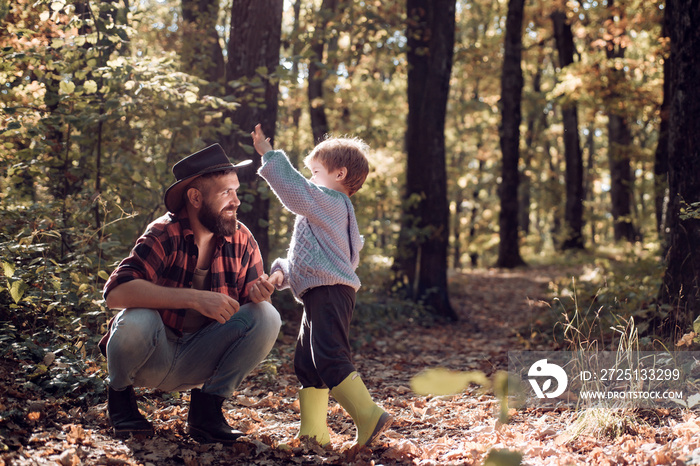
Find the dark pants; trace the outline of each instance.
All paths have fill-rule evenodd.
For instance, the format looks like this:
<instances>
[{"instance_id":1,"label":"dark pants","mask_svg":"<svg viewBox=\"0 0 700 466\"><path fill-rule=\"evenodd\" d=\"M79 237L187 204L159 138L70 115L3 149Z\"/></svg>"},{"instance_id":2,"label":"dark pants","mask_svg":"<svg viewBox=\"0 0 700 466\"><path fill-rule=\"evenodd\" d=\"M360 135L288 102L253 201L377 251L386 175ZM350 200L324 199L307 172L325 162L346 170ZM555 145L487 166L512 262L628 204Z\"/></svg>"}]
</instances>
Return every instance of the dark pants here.
<instances>
[{"instance_id":1,"label":"dark pants","mask_svg":"<svg viewBox=\"0 0 700 466\"><path fill-rule=\"evenodd\" d=\"M295 373L303 388L334 388L355 370L352 360L349 339L349 328L355 304L355 290L351 287L343 285L313 287L302 296L304 307L300 331L295 350L294 361Z\"/></svg>"}]
</instances>

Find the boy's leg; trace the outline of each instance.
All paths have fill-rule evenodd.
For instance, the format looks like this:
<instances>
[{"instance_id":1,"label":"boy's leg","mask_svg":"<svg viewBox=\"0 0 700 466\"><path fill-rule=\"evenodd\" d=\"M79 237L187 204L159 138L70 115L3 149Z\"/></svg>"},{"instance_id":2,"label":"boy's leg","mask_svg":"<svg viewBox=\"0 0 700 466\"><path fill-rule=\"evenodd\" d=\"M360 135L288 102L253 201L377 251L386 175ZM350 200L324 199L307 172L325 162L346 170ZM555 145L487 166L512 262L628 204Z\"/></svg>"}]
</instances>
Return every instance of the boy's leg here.
<instances>
[{"instance_id":1,"label":"boy's leg","mask_svg":"<svg viewBox=\"0 0 700 466\"><path fill-rule=\"evenodd\" d=\"M358 373L353 372L343 381L332 389L331 393L341 405L352 417L357 429L356 440L357 444L362 445L369 445L383 432L389 427L393 420L393 416L376 405Z\"/></svg>"},{"instance_id":2,"label":"boy's leg","mask_svg":"<svg viewBox=\"0 0 700 466\"><path fill-rule=\"evenodd\" d=\"M328 445L330 441L330 434L327 424L328 398L329 392L317 371L314 363L311 345L313 328L305 309L301 321L300 329L294 353L294 367L295 373L302 387L299 392L300 416L300 424L297 438L313 438L322 446Z\"/></svg>"},{"instance_id":3,"label":"boy's leg","mask_svg":"<svg viewBox=\"0 0 700 466\"><path fill-rule=\"evenodd\" d=\"M324 388L307 387L301 389L299 393L300 415L300 425L298 437L306 437L315 439L320 445L324 446L330 444L330 433L327 424L327 417L329 394L329 388Z\"/></svg>"},{"instance_id":4,"label":"boy's leg","mask_svg":"<svg viewBox=\"0 0 700 466\"><path fill-rule=\"evenodd\" d=\"M352 362L351 349L349 341L349 329L355 302L355 291L350 287L342 285L323 286L310 289L303 297L305 309L305 318L308 322L309 333L308 338L309 343L304 350L304 355L310 353L312 364L323 383L330 389L339 384L351 373L356 370ZM297 368L297 358L295 354L295 371ZM307 361L306 365L308 369L308 356L304 356ZM319 388L319 385L310 385Z\"/></svg>"},{"instance_id":5,"label":"boy's leg","mask_svg":"<svg viewBox=\"0 0 700 466\"><path fill-rule=\"evenodd\" d=\"M299 437L313 438L322 445L330 444L330 435L327 425L328 393L327 383L341 377L335 373L325 374L327 367L334 366L342 371L353 369L350 360L350 350L348 336L349 324L354 304L354 290L350 289L352 299L335 299L333 287L320 287L308 291L303 298L305 306L294 356L294 369L302 387L299 393L300 411L300 422ZM320 374L323 369L326 378ZM327 313L329 305L333 309ZM343 309L341 303L346 304Z\"/></svg>"},{"instance_id":6,"label":"boy's leg","mask_svg":"<svg viewBox=\"0 0 700 466\"><path fill-rule=\"evenodd\" d=\"M352 288L340 285L330 287L321 287L312 289L304 295L305 312L308 312L311 328L315 330L311 334L311 350L315 367L326 385L330 388L330 392L353 419L357 428L356 442L361 445L369 445L392 423L392 416L375 404L351 361L351 350L349 342L349 328L355 301L355 293Z\"/></svg>"},{"instance_id":7,"label":"boy's leg","mask_svg":"<svg viewBox=\"0 0 700 466\"><path fill-rule=\"evenodd\" d=\"M320 389L325 387L324 382L319 375L314 362L314 357L312 351L312 340L313 328L305 307L302 316L299 333L294 354L294 366L295 374L300 383L303 388L316 388Z\"/></svg>"}]
</instances>

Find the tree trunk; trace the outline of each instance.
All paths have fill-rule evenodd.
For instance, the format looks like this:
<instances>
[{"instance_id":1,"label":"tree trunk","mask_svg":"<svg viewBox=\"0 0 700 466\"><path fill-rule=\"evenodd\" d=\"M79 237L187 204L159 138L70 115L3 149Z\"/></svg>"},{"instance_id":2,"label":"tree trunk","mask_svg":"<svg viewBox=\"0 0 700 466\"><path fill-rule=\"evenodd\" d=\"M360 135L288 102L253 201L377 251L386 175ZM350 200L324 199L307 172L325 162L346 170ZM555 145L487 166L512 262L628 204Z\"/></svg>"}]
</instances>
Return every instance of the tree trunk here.
<instances>
[{"instance_id":1,"label":"tree trunk","mask_svg":"<svg viewBox=\"0 0 700 466\"><path fill-rule=\"evenodd\" d=\"M669 34L671 39L670 66L671 76L669 116L669 184L670 200L668 214L669 247L666 259L666 268L660 292L660 303L666 305L669 313L660 330L663 335L681 334L689 330L689 325L700 311L700 212L697 203L694 212L688 211L683 215L684 207L700 202L700 86L700 59L697 53L700 48L700 6L697 1L668 0L665 12L669 19Z\"/></svg>"},{"instance_id":2,"label":"tree trunk","mask_svg":"<svg viewBox=\"0 0 700 466\"><path fill-rule=\"evenodd\" d=\"M461 235L462 233L462 223L461 221L463 213L464 190L460 188L457 188L455 196L455 206L454 217L452 223L452 233L453 239L452 256L453 254L452 267L455 269L459 269L462 267L461 263L462 249L461 245L462 239Z\"/></svg>"},{"instance_id":3,"label":"tree trunk","mask_svg":"<svg viewBox=\"0 0 700 466\"><path fill-rule=\"evenodd\" d=\"M450 77L452 65L455 27L455 0L407 0L408 118L406 136L407 166L402 222L394 268L398 280L415 300L422 300L432 308L436 314L453 319L458 318L449 301L447 285L447 256L449 237L449 207L447 197L446 161L444 131Z\"/></svg>"},{"instance_id":4,"label":"tree trunk","mask_svg":"<svg viewBox=\"0 0 700 466\"><path fill-rule=\"evenodd\" d=\"M303 43L299 38L299 34L301 29L300 19L301 15L301 0L296 0L293 5L293 9L294 17L291 50L292 59L291 77L292 83L299 83L300 67L300 55ZM300 149L296 138L293 139L287 153L293 166L298 167L300 162ZM302 106L294 103L291 108L290 112L292 119L292 123L295 133L300 131L300 124L302 112Z\"/></svg>"},{"instance_id":5,"label":"tree trunk","mask_svg":"<svg viewBox=\"0 0 700 466\"><path fill-rule=\"evenodd\" d=\"M484 160L480 159L478 161L478 174L477 179L479 180L473 189L472 193L473 205L470 213L469 232L468 239L469 237L470 263L473 268L478 267L479 257L478 249L473 244L476 237L477 224L479 211L479 201L481 189L481 185L480 181L483 177L484 165ZM481 145L481 141L477 145L477 154Z\"/></svg>"},{"instance_id":6,"label":"tree trunk","mask_svg":"<svg viewBox=\"0 0 700 466\"><path fill-rule=\"evenodd\" d=\"M665 232L667 205L669 193L668 191L669 125L670 88L671 80L671 56L666 55L663 65L664 76L663 91L663 98L660 110L660 122L658 139L654 162L654 194L656 221L657 232L660 240L664 244L666 237ZM662 37L669 37L669 15L665 13L662 28Z\"/></svg>"},{"instance_id":7,"label":"tree trunk","mask_svg":"<svg viewBox=\"0 0 700 466\"><path fill-rule=\"evenodd\" d=\"M584 249L583 226L583 200L584 196L583 181L583 161L579 135L577 106L566 97L562 107L562 114L564 131L565 175L566 194L564 236L560 249ZM567 23L565 11L554 11L551 16L558 54L559 69L563 70L567 66L574 63L575 48L571 26Z\"/></svg>"},{"instance_id":8,"label":"tree trunk","mask_svg":"<svg viewBox=\"0 0 700 466\"><path fill-rule=\"evenodd\" d=\"M585 175L585 187L584 192L586 201L592 201L594 197L594 190L595 172L594 168L595 154L595 126L592 122L588 128L588 134L586 142L587 154L587 161ZM596 219L595 210L591 209L592 214L589 219L590 233L590 241L594 246L596 243Z\"/></svg>"},{"instance_id":9,"label":"tree trunk","mask_svg":"<svg viewBox=\"0 0 700 466\"><path fill-rule=\"evenodd\" d=\"M318 21L315 27L310 49L312 53L310 59L309 65L308 90L309 110L313 137L315 143L320 142L329 129L325 108L325 103L323 89L325 78L327 74L326 67L324 64L324 51L326 48L327 25L336 14L338 0L323 0L318 15Z\"/></svg>"},{"instance_id":10,"label":"tree trunk","mask_svg":"<svg viewBox=\"0 0 700 466\"><path fill-rule=\"evenodd\" d=\"M219 35L216 29L219 12L219 0L181 0L182 14L182 42L180 54L181 62L181 67L183 71L213 83L223 79L225 71L223 52L219 40Z\"/></svg>"},{"instance_id":11,"label":"tree trunk","mask_svg":"<svg viewBox=\"0 0 700 466\"><path fill-rule=\"evenodd\" d=\"M621 25L622 21L613 19L617 17L621 19L624 15L623 8L614 6L614 0L608 0L608 7L612 13L607 21L609 39L606 54L610 63L608 68L609 84L608 95L606 99L608 118L608 154L611 179L611 209L614 225L614 237L616 241L620 240L635 241L636 235L631 212L633 182L629 150L632 140L631 134L624 111L624 96L616 87L624 85L625 73L623 69L616 66L614 60L624 58L625 48L624 37L626 33Z\"/></svg>"},{"instance_id":12,"label":"tree trunk","mask_svg":"<svg viewBox=\"0 0 700 466\"><path fill-rule=\"evenodd\" d=\"M531 193L532 185L530 175L534 153L533 143L536 131L537 118L541 112L537 105L533 105L532 110L527 116L526 121L526 129L524 139L525 147L525 151L523 155L523 166L520 170L518 192L519 206L518 213L519 217L518 222L518 226L520 233L525 237L529 234L531 226L530 217L530 212L532 199ZM540 90L541 78L541 68L537 66L532 77L532 94L537 96Z\"/></svg>"},{"instance_id":13,"label":"tree trunk","mask_svg":"<svg viewBox=\"0 0 700 466\"><path fill-rule=\"evenodd\" d=\"M230 38L228 46L228 62L226 68L226 83L237 82L243 84L228 91L241 106L229 116L239 131L234 131L225 144L228 155L237 161L247 158L254 159L254 166L240 170L239 176L242 186L242 199L244 203L239 210L242 222L250 229L257 241L264 261L268 261L269 249L268 225L269 219L269 197L265 182L260 181L256 173L261 161L259 156L254 155L250 133L258 122L263 125L265 133L274 141L278 102L278 82L273 76L279 64L283 0L241 0L233 2ZM260 78L263 84L256 84Z\"/></svg>"},{"instance_id":14,"label":"tree trunk","mask_svg":"<svg viewBox=\"0 0 700 466\"><path fill-rule=\"evenodd\" d=\"M499 216L500 238L497 267L512 268L526 264L519 253L518 199L519 174L518 170L521 114L521 106L523 79L521 66L522 44L522 31L524 0L510 0L506 21L504 57L501 85L501 104L502 122L499 129L502 154L502 180L499 190L501 208Z\"/></svg>"},{"instance_id":15,"label":"tree trunk","mask_svg":"<svg viewBox=\"0 0 700 466\"><path fill-rule=\"evenodd\" d=\"M530 219L530 213L532 200L531 196L532 188L532 182L529 174L531 171L531 159L530 154L527 154L522 157L524 165L523 169L519 172L518 199L519 204L518 211L518 228L520 233L525 237L530 233L531 226Z\"/></svg>"},{"instance_id":16,"label":"tree trunk","mask_svg":"<svg viewBox=\"0 0 700 466\"><path fill-rule=\"evenodd\" d=\"M611 178L611 211L614 223L614 239L617 241L621 240L634 241L636 237L632 220L631 204L632 200L631 189L633 182L628 149L631 142L631 134L625 118L619 115L609 114L608 127L608 135L609 145L608 150L609 166Z\"/></svg>"}]
</instances>

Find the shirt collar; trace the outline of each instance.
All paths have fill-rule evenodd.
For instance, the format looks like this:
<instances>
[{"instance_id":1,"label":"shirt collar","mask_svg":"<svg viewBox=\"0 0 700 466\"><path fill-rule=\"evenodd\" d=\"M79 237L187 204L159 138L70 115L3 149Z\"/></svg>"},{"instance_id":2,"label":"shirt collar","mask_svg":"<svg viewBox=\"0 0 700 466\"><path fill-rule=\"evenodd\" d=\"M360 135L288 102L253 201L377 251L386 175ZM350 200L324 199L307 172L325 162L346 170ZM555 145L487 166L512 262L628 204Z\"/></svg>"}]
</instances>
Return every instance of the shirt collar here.
<instances>
[{"instance_id":1,"label":"shirt collar","mask_svg":"<svg viewBox=\"0 0 700 466\"><path fill-rule=\"evenodd\" d=\"M173 215L178 222L181 224L182 234L185 239L194 241L194 233L192 229L190 221L188 212L186 208L182 208L178 213Z\"/></svg>"}]
</instances>

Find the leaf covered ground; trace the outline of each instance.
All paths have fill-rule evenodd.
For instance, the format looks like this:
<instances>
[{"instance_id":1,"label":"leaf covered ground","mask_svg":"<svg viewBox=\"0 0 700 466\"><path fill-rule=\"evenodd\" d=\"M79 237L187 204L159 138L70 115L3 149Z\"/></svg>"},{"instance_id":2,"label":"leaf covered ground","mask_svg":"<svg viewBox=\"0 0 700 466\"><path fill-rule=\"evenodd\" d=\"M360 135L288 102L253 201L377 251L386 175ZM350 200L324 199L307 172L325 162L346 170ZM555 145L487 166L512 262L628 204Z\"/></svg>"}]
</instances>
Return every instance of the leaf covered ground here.
<instances>
[{"instance_id":1,"label":"leaf covered ground","mask_svg":"<svg viewBox=\"0 0 700 466\"><path fill-rule=\"evenodd\" d=\"M138 390L141 408L155 424L156 437L116 440L110 436L104 396L50 398L42 391L15 381L26 362L15 356L0 363L0 465L28 465L160 465L393 464L442 465L482 464L489 459L500 465L518 464L539 465L597 464L624 465L667 465L700 464L700 419L695 411L661 408L598 423L607 427L601 431L594 425L573 437L571 427L582 421L581 412L558 406L511 409L509 423L499 423L500 403L491 391L472 386L456 396L424 397L411 392L410 378L428 368L441 367L461 371L481 371L489 377L506 368L508 350L551 349L557 345L545 331L554 311L549 305L548 283L565 272L552 268L538 267L515 271L473 270L451 276L452 302L462 319L456 323L423 325L409 319L389 324L359 338L354 360L375 399L396 417L393 427L371 448L353 448L354 426L343 410L332 401L329 416L333 447L328 449L295 439L299 419L296 382L291 364L296 325L289 321L269 360L246 379L238 391L224 406L230 423L248 435L232 446L199 445L184 433L189 393L171 394ZM100 374L102 361L88 362L85 371ZM48 358L41 370L52 371L61 361Z\"/></svg>"}]
</instances>

